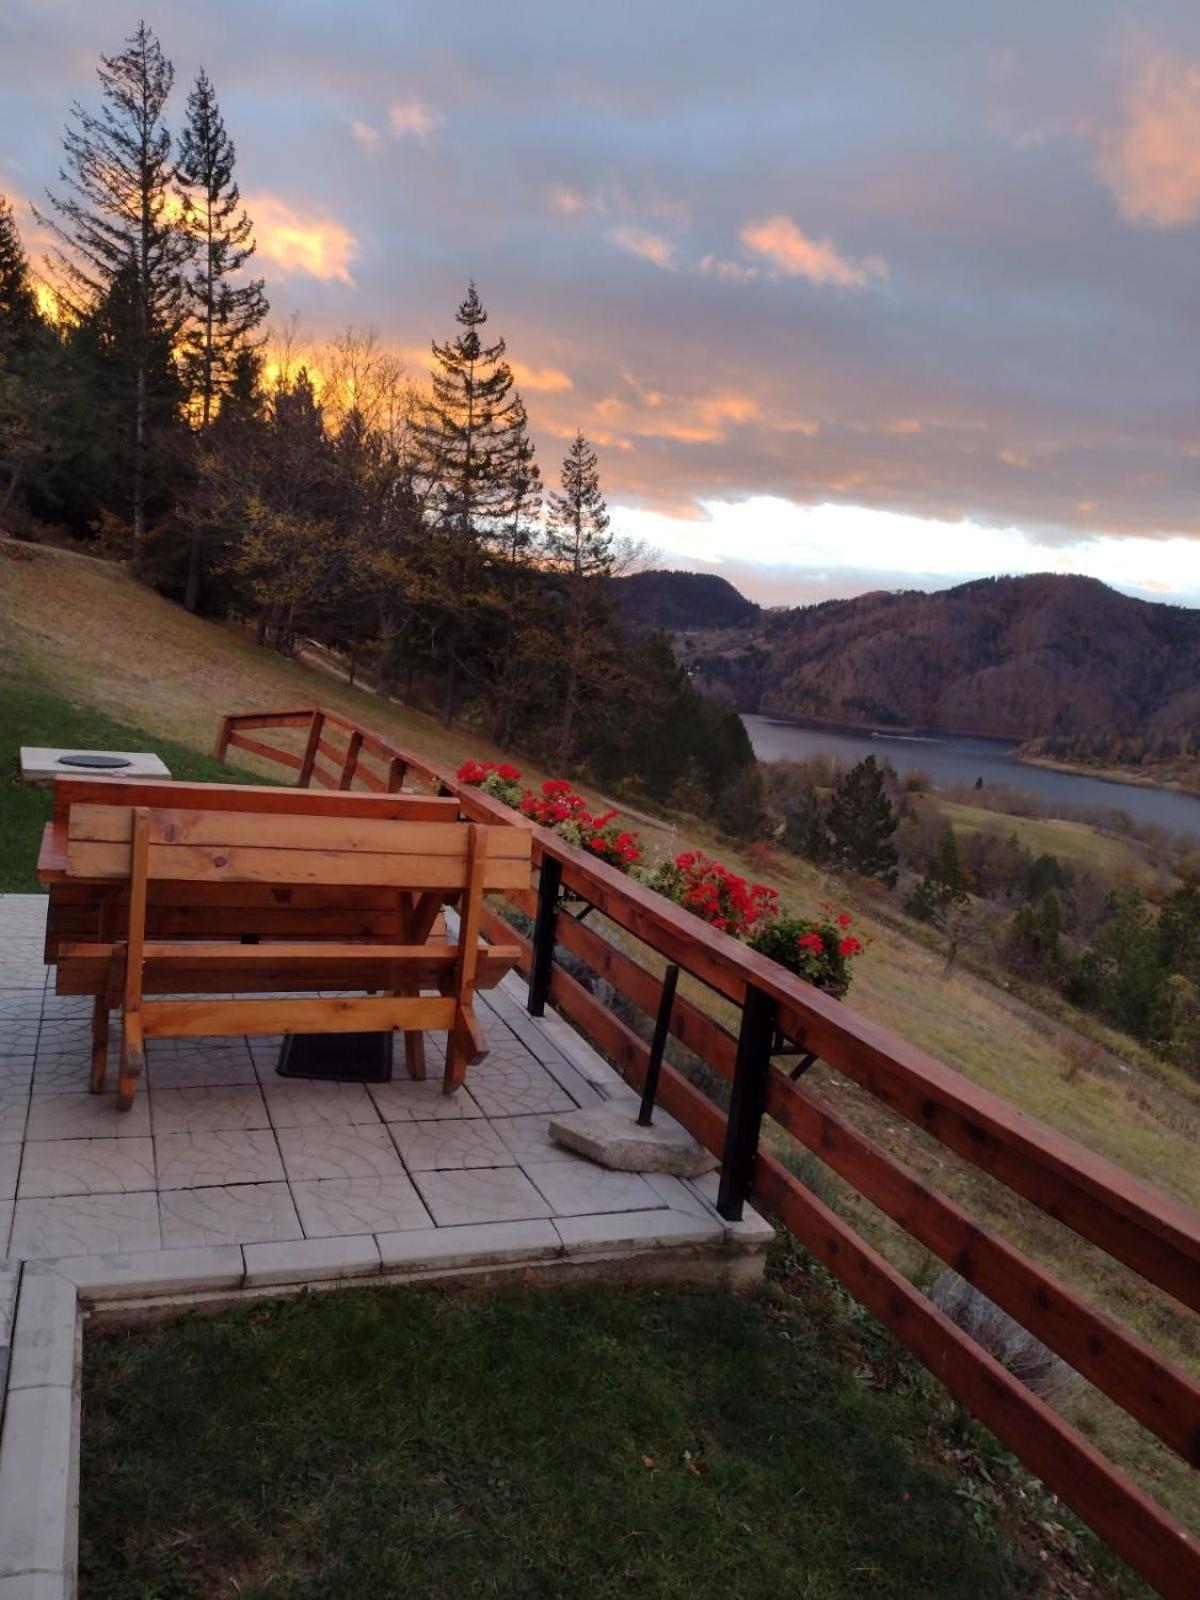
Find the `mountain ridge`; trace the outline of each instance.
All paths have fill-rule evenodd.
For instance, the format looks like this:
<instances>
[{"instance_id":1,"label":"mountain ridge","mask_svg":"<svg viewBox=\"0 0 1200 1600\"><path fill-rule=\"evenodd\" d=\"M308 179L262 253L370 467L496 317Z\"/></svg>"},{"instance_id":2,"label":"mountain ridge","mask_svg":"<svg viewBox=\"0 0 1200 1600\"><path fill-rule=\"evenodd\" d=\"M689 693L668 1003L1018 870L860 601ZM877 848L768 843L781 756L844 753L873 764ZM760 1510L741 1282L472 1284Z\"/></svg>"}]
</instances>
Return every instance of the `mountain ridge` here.
<instances>
[{"instance_id":1,"label":"mountain ridge","mask_svg":"<svg viewBox=\"0 0 1200 1600\"><path fill-rule=\"evenodd\" d=\"M743 622L693 631L677 644L698 685L731 698L740 709L855 726L979 734L1018 739L1068 735L1177 740L1200 728L1200 611L1126 596L1095 579L1074 575L1038 574L973 580L949 589L884 591L804 607L748 611Z\"/></svg>"}]
</instances>

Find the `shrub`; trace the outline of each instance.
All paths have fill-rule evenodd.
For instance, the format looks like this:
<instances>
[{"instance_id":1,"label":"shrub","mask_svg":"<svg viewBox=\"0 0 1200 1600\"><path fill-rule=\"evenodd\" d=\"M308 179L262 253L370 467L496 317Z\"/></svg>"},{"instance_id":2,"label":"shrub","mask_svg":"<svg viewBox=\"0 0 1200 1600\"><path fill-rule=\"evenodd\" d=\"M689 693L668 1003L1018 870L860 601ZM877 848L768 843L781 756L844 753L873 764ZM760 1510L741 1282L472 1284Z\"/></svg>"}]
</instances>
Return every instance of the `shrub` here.
<instances>
[{"instance_id":1,"label":"shrub","mask_svg":"<svg viewBox=\"0 0 1200 1600\"><path fill-rule=\"evenodd\" d=\"M1077 1375L1071 1368L999 1307L951 1269L945 1269L928 1290L928 1297L953 1323L990 1354L1027 1388L1051 1405L1060 1402L1077 1383Z\"/></svg>"},{"instance_id":2,"label":"shrub","mask_svg":"<svg viewBox=\"0 0 1200 1600\"><path fill-rule=\"evenodd\" d=\"M850 932L852 919L846 912L834 916L830 908L823 908L824 915L818 920L785 913L760 926L749 938L750 947L836 998L843 998L850 987L852 961L863 952L862 942Z\"/></svg>"},{"instance_id":3,"label":"shrub","mask_svg":"<svg viewBox=\"0 0 1200 1600\"><path fill-rule=\"evenodd\" d=\"M762 884L748 884L746 880L699 851L687 851L660 865L643 876L643 881L658 893L697 915L713 926L736 937L743 937L753 926L778 915L777 892Z\"/></svg>"}]
</instances>

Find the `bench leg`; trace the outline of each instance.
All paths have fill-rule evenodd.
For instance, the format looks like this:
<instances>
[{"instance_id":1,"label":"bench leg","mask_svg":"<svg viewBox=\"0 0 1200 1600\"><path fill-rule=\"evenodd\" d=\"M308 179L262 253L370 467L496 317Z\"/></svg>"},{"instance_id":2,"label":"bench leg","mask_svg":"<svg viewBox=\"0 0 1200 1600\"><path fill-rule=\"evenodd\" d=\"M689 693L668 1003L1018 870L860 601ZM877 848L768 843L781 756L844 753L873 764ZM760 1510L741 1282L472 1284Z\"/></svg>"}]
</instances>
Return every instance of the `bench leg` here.
<instances>
[{"instance_id":1,"label":"bench leg","mask_svg":"<svg viewBox=\"0 0 1200 1600\"><path fill-rule=\"evenodd\" d=\"M448 1095L457 1091L465 1080L467 1067L483 1059L488 1053L485 1039L471 1007L467 1006L459 1009L448 1035L443 1084L443 1092Z\"/></svg>"},{"instance_id":2,"label":"bench leg","mask_svg":"<svg viewBox=\"0 0 1200 1600\"><path fill-rule=\"evenodd\" d=\"M126 1013L120 1059L120 1070L117 1101L117 1110L127 1111L131 1108L138 1083L144 1072L144 1044L141 1017L136 1013L132 1014Z\"/></svg>"},{"instance_id":3,"label":"bench leg","mask_svg":"<svg viewBox=\"0 0 1200 1600\"><path fill-rule=\"evenodd\" d=\"M426 1064L424 1035L419 1031L409 1031L404 1034L405 1060L409 1079L423 1081L426 1077Z\"/></svg>"},{"instance_id":4,"label":"bench leg","mask_svg":"<svg viewBox=\"0 0 1200 1600\"><path fill-rule=\"evenodd\" d=\"M105 1089L110 1016L107 994L102 993L95 996L93 1004L90 1093L101 1094Z\"/></svg>"}]
</instances>

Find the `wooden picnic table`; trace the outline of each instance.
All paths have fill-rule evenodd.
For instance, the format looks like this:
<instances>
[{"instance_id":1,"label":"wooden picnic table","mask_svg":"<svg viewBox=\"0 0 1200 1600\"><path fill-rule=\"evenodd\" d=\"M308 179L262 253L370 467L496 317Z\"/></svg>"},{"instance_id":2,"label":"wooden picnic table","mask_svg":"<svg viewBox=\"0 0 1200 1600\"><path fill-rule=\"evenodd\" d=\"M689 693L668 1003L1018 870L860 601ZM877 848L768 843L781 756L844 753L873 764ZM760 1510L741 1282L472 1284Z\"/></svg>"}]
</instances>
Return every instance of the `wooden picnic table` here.
<instances>
[{"instance_id":1,"label":"wooden picnic table","mask_svg":"<svg viewBox=\"0 0 1200 1600\"><path fill-rule=\"evenodd\" d=\"M484 892L528 888L531 869L529 832L462 821L454 797L313 791L254 786L170 783L71 777L56 782L53 814L44 831L36 874L50 891L44 959L57 967L57 992L92 995L94 1005L91 1087L99 1093L105 1082L109 1012L120 1002L124 1010L120 1104L128 1106L141 1067L141 1036L396 1030L404 1033L409 1075L424 1077L423 1030L448 1031L445 1091L452 1092L486 1048L472 1009L474 989L493 985L517 961L517 945L488 946L479 936ZM448 937L442 911L451 902L463 905L459 937ZM382 991L367 998L308 998L331 990ZM264 998L149 1000L153 996L232 996Z\"/></svg>"}]
</instances>

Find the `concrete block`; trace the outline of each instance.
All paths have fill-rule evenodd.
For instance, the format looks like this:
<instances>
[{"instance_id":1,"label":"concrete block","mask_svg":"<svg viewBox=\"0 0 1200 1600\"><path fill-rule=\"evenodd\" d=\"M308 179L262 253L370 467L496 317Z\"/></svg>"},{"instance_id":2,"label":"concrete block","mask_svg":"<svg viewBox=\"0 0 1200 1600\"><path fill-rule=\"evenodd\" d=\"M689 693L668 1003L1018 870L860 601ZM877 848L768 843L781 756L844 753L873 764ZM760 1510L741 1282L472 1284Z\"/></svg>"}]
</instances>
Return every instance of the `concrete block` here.
<instances>
[{"instance_id":1,"label":"concrete block","mask_svg":"<svg viewBox=\"0 0 1200 1600\"><path fill-rule=\"evenodd\" d=\"M77 1292L73 1283L39 1263L28 1263L23 1273L18 1298L9 1374L9 1394L26 1389L53 1386L71 1388L76 1378L76 1348Z\"/></svg>"},{"instance_id":2,"label":"concrete block","mask_svg":"<svg viewBox=\"0 0 1200 1600\"><path fill-rule=\"evenodd\" d=\"M561 1244L553 1224L547 1219L460 1225L378 1235L378 1242L384 1270L429 1269L468 1265L496 1265L552 1257L561 1253Z\"/></svg>"},{"instance_id":3,"label":"concrete block","mask_svg":"<svg viewBox=\"0 0 1200 1600\"><path fill-rule=\"evenodd\" d=\"M563 1145L610 1169L642 1173L655 1172L692 1177L715 1167L717 1159L675 1121L658 1112L649 1128L640 1126L628 1104L593 1107L556 1116L550 1122L550 1135Z\"/></svg>"},{"instance_id":4,"label":"concrete block","mask_svg":"<svg viewBox=\"0 0 1200 1600\"><path fill-rule=\"evenodd\" d=\"M0 1577L12 1578L35 1572L68 1575L74 1568L76 1532L74 1519L78 1465L78 1398L69 1387L46 1386L16 1391L8 1396L0 1445Z\"/></svg>"},{"instance_id":5,"label":"concrete block","mask_svg":"<svg viewBox=\"0 0 1200 1600\"><path fill-rule=\"evenodd\" d=\"M744 1244L758 1244L765 1247L774 1236L774 1228L752 1207L746 1204L742 1220L735 1223L719 1219L728 1237ZM719 1186L719 1173L711 1172L692 1180L692 1187L712 1208L715 1215Z\"/></svg>"},{"instance_id":6,"label":"concrete block","mask_svg":"<svg viewBox=\"0 0 1200 1600\"><path fill-rule=\"evenodd\" d=\"M243 1246L245 1261L245 1284L247 1288L369 1275L380 1271L380 1251L374 1237L368 1234L316 1238L285 1242L251 1243Z\"/></svg>"},{"instance_id":7,"label":"concrete block","mask_svg":"<svg viewBox=\"0 0 1200 1600\"><path fill-rule=\"evenodd\" d=\"M132 1298L241 1287L245 1269L239 1245L221 1245L216 1246L115 1253L58 1259L44 1264L74 1284L84 1302Z\"/></svg>"},{"instance_id":8,"label":"concrete block","mask_svg":"<svg viewBox=\"0 0 1200 1600\"><path fill-rule=\"evenodd\" d=\"M81 751L79 747L33 747L21 746L20 751L21 776L25 782L48 786L52 786L55 779L62 776L93 777L114 777L122 780L135 779L170 780L171 773L161 758L151 752L101 751ZM82 753L123 758L128 764L122 767L101 769L64 764L61 758Z\"/></svg>"},{"instance_id":9,"label":"concrete block","mask_svg":"<svg viewBox=\"0 0 1200 1600\"><path fill-rule=\"evenodd\" d=\"M654 1210L558 1218L555 1224L568 1256L596 1255L619 1251L623 1253L684 1245L706 1246L722 1243L724 1235L720 1223L688 1214L666 1210Z\"/></svg>"}]
</instances>

